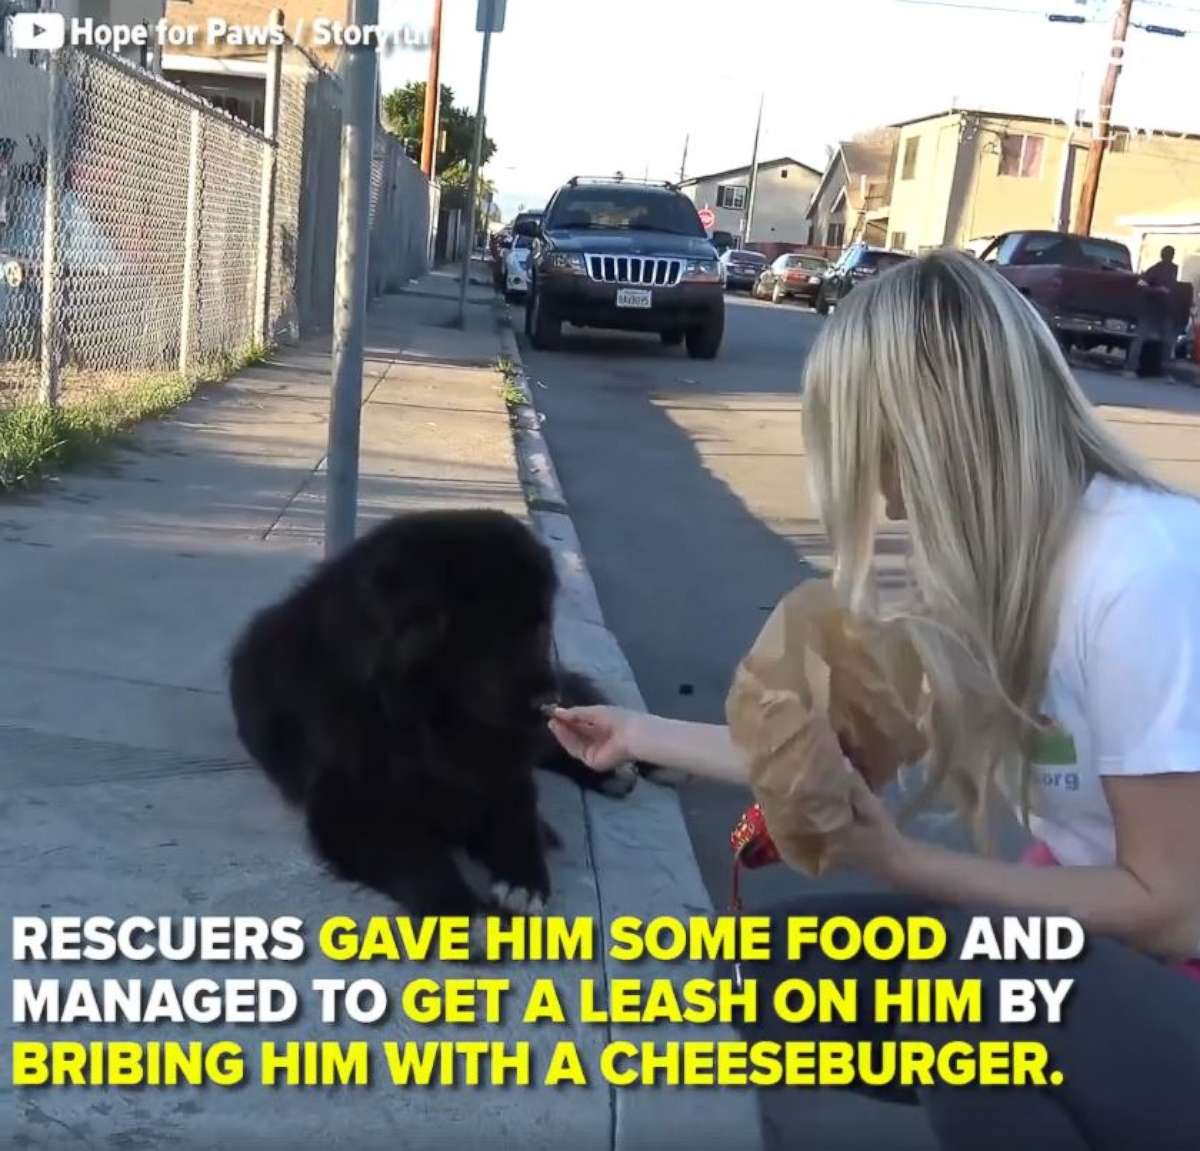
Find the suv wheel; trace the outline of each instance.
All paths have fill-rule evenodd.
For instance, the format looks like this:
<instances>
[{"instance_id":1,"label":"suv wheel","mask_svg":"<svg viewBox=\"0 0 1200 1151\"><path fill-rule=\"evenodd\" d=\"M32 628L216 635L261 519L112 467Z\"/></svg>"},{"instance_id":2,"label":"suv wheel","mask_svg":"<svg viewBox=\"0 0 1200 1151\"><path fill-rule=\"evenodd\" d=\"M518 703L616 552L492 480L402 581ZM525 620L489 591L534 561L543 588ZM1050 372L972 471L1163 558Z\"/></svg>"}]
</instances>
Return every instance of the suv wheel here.
<instances>
[{"instance_id":1,"label":"suv wheel","mask_svg":"<svg viewBox=\"0 0 1200 1151\"><path fill-rule=\"evenodd\" d=\"M532 292L526 314L527 329L531 342L537 350L550 350L556 348L560 342L562 321L549 313L543 297L543 292L540 288Z\"/></svg>"},{"instance_id":2,"label":"suv wheel","mask_svg":"<svg viewBox=\"0 0 1200 1151\"><path fill-rule=\"evenodd\" d=\"M683 341L685 334L683 331L676 329L662 331L660 335L663 344L669 347L679 346Z\"/></svg>"},{"instance_id":3,"label":"suv wheel","mask_svg":"<svg viewBox=\"0 0 1200 1151\"><path fill-rule=\"evenodd\" d=\"M687 354L694 359L714 359L718 352L723 338L724 320L724 311L714 313L712 318L706 323L689 328L686 333Z\"/></svg>"}]
</instances>

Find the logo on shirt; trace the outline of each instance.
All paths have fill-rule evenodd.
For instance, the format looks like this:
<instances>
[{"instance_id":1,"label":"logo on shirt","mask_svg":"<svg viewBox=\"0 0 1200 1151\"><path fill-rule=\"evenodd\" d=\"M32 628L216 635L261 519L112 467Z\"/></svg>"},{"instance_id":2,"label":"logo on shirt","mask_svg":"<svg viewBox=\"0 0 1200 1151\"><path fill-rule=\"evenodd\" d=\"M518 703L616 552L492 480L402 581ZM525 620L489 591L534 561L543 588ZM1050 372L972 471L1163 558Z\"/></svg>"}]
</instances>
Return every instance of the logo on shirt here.
<instances>
[{"instance_id":1,"label":"logo on shirt","mask_svg":"<svg viewBox=\"0 0 1200 1151\"><path fill-rule=\"evenodd\" d=\"M1078 771L1065 769L1076 767L1078 761L1076 748L1072 735L1051 718L1041 715L1042 726L1035 740L1032 762L1035 777L1042 787L1049 790L1074 792L1080 789L1080 776Z\"/></svg>"}]
</instances>

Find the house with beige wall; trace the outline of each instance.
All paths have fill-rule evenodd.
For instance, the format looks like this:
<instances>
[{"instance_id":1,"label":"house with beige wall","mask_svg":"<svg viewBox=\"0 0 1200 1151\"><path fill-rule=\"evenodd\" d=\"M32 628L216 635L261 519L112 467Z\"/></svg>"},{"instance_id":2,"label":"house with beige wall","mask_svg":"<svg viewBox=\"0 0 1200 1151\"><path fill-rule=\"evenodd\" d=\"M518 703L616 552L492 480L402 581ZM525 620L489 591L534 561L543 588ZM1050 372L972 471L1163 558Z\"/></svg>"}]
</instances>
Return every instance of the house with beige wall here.
<instances>
[{"instance_id":1,"label":"house with beige wall","mask_svg":"<svg viewBox=\"0 0 1200 1151\"><path fill-rule=\"evenodd\" d=\"M884 128L839 143L830 160L809 206L808 215L812 245L836 248L860 239L872 244L884 245L887 239L891 176L895 147L896 129Z\"/></svg>"},{"instance_id":2,"label":"house with beige wall","mask_svg":"<svg viewBox=\"0 0 1200 1151\"><path fill-rule=\"evenodd\" d=\"M165 50L160 64L163 76L260 129L264 122L267 49L259 45L237 43L231 38L214 41L199 33L192 44ZM209 19L221 18L231 27L266 28L273 8L284 8L284 29L294 41L299 30L311 30L316 19L320 17L351 23L350 0L267 0L166 0L166 18L171 25L200 30L207 28ZM336 46L313 46L311 35L302 35L299 42L318 61L333 72L339 69L342 50Z\"/></svg>"},{"instance_id":3,"label":"house with beige wall","mask_svg":"<svg viewBox=\"0 0 1200 1151\"><path fill-rule=\"evenodd\" d=\"M730 231L741 243L799 245L808 243L809 231L807 212L811 198L821 179L820 171L789 156L759 163L750 237L744 235L749 198L750 166L746 166L691 178L680 183L679 189L696 204L697 209L709 208L715 215L714 231Z\"/></svg>"},{"instance_id":4,"label":"house with beige wall","mask_svg":"<svg viewBox=\"0 0 1200 1151\"><path fill-rule=\"evenodd\" d=\"M943 246L961 247L1013 229L1058 228L1064 217L1072 224L1082 182L1091 127L1071 127L1053 119L979 111L957 110L898 124L888 220L887 244L915 252ZM1118 240L1133 248L1138 234L1130 220L1183 211L1181 196L1200 209L1200 136L1137 133L1115 126L1104 161L1091 233Z\"/></svg>"}]
</instances>

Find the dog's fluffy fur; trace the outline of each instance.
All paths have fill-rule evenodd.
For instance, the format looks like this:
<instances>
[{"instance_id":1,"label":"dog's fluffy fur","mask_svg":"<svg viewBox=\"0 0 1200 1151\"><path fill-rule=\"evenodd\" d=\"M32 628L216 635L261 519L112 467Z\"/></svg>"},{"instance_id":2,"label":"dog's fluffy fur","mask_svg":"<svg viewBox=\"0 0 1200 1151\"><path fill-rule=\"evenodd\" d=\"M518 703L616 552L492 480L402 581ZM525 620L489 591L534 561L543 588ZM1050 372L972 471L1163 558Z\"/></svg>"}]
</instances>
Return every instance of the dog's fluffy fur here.
<instances>
[{"instance_id":1,"label":"dog's fluffy fur","mask_svg":"<svg viewBox=\"0 0 1200 1151\"><path fill-rule=\"evenodd\" d=\"M490 869L498 899L521 911L550 892L545 850L553 835L538 818L533 766L551 766L587 786L628 791L625 781L595 775L559 751L538 708L553 699L569 705L604 701L586 678L555 668L550 645L556 579L549 553L518 520L493 511L408 514L388 522L324 565L299 589L254 619L233 650L230 685L239 738L288 799L303 806L314 847L339 875L388 893L414 914L472 914L485 908L454 864L453 851L462 849Z\"/></svg>"}]
</instances>

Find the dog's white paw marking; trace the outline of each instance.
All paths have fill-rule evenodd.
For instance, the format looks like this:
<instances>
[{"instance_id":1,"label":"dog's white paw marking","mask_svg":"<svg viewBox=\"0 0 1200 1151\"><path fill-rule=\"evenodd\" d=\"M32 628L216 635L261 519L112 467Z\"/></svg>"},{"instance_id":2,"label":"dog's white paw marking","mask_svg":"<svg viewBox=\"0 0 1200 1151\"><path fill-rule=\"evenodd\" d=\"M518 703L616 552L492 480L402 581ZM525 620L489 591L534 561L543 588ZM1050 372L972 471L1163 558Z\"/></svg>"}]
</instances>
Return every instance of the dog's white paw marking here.
<instances>
[{"instance_id":1,"label":"dog's white paw marking","mask_svg":"<svg viewBox=\"0 0 1200 1151\"><path fill-rule=\"evenodd\" d=\"M503 881L496 881L491 888L493 898L497 904L505 910L515 914L540 914L544 908L544 901L541 895L524 887L509 884Z\"/></svg>"}]
</instances>

